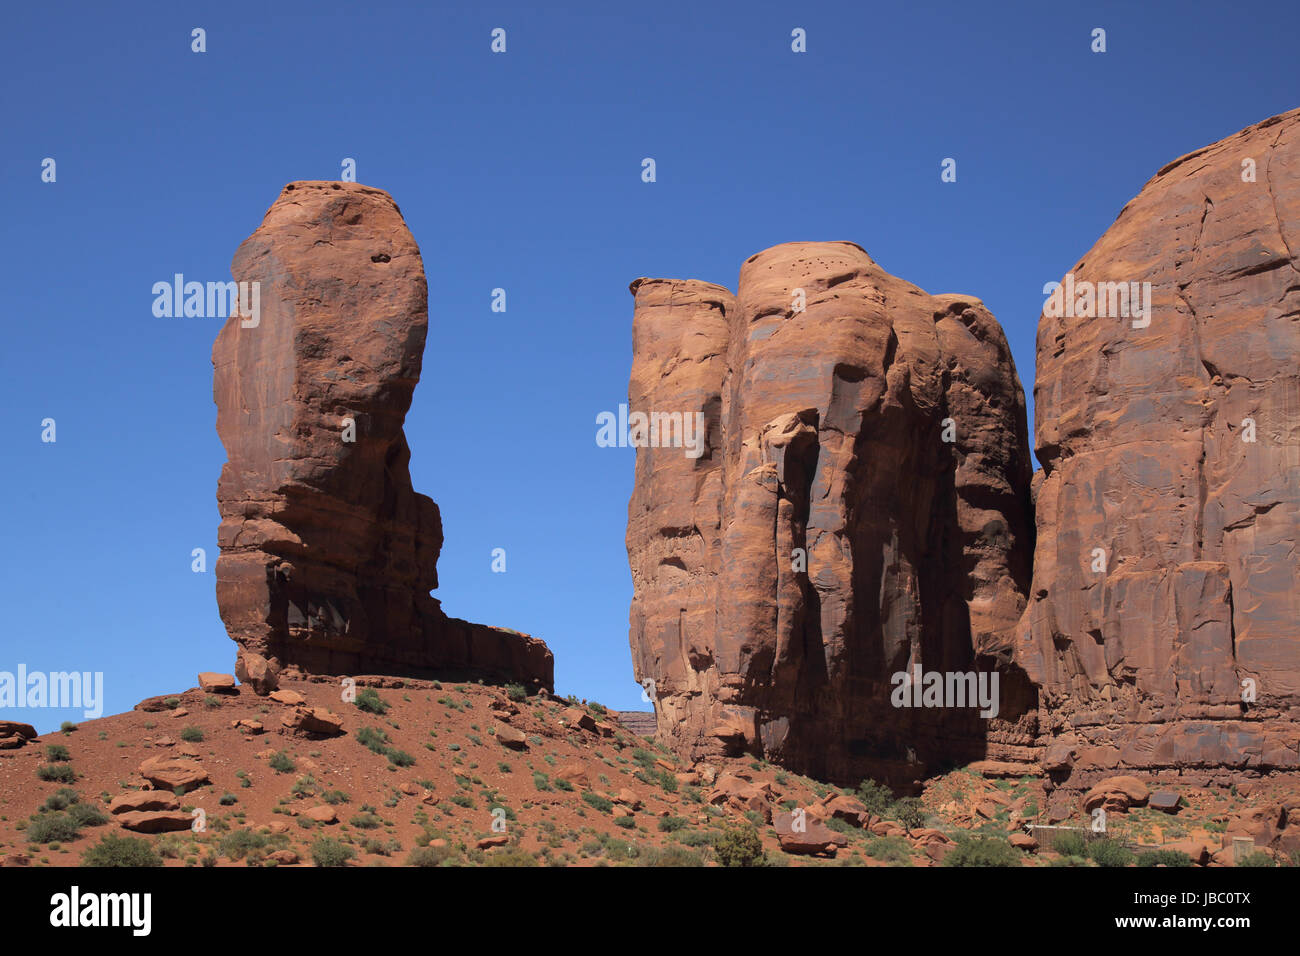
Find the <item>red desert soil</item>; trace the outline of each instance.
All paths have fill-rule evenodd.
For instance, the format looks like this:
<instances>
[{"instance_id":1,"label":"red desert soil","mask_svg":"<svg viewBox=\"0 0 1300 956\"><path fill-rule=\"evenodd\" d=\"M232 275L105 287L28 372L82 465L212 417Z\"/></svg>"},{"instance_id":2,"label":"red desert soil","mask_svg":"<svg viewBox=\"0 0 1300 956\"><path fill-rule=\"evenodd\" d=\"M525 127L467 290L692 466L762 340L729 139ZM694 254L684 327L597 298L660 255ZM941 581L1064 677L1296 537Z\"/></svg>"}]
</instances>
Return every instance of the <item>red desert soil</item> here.
<instances>
[{"instance_id":1,"label":"red desert soil","mask_svg":"<svg viewBox=\"0 0 1300 956\"><path fill-rule=\"evenodd\" d=\"M927 780L920 803L894 803L872 814L853 794L746 757L689 766L628 729L600 705L537 697L513 701L508 689L482 685L358 678L357 702L344 701L340 683L285 681L273 700L241 686L210 693L198 688L145 701L130 712L95 720L0 751L0 864L73 866L108 833L147 840L168 866L311 865L322 837L344 845L345 865L718 865L717 840L734 831L756 829L769 865L937 865L968 830L1017 844L1024 864L1060 862L1058 854L1031 846L1023 825L1038 818L1046 802L1038 778L987 780L969 769ZM1185 806L1176 817L1145 807L1111 814L1115 832L1140 845L1205 843L1208 854L1219 853L1224 830L1279 803L1275 787L1258 780L1239 793L1182 790ZM70 816L64 788L72 788L87 821L74 836L48 824ZM167 784L187 775L208 780L176 796ZM791 810L807 807L806 830L791 832ZM193 830L194 808L203 810L204 830ZM377 694L383 714L360 707ZM172 832L128 832L126 825ZM336 718L343 732L328 737Z\"/></svg>"}]
</instances>

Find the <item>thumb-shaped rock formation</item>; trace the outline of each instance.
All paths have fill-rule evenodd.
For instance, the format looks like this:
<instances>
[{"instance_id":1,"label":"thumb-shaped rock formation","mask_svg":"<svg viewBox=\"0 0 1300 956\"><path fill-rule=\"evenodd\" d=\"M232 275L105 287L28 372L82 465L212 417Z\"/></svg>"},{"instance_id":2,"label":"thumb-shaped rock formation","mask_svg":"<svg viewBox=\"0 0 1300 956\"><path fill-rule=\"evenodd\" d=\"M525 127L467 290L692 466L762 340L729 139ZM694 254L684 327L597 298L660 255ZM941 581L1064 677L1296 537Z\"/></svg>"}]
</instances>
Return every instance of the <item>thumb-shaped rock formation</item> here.
<instances>
[{"instance_id":1,"label":"thumb-shaped rock formation","mask_svg":"<svg viewBox=\"0 0 1300 956\"><path fill-rule=\"evenodd\" d=\"M324 674L464 675L514 681L551 689L554 659L543 642L516 632L448 618L428 592L437 586L436 565L443 539L438 506L412 489L403 424L421 369L427 326L427 285L419 250L392 199L383 191L352 183L300 182L287 185L258 228L239 248L231 264L240 302L218 336L213 353L217 429L228 455L216 493L221 515L216 593L222 618L239 648L236 673L262 693L273 688L279 670Z\"/></svg>"},{"instance_id":2,"label":"thumb-shaped rock formation","mask_svg":"<svg viewBox=\"0 0 1300 956\"><path fill-rule=\"evenodd\" d=\"M1131 767L1213 776L1214 769L1300 769L1300 641L1295 630L1300 616L1300 368L1300 116L1297 109L1176 160L1160 170L1067 276L1039 319L1036 403L1038 537L1031 600L1015 655L1042 690L1047 769L1078 787L1093 773Z\"/></svg>"},{"instance_id":3,"label":"thumb-shaped rock formation","mask_svg":"<svg viewBox=\"0 0 1300 956\"><path fill-rule=\"evenodd\" d=\"M1027 598L1033 535L1029 498L1030 468L1024 398L1002 330L979 301L969 296L932 296L886 272L852 242L780 244L745 261L735 297L721 286L690 280L640 279L631 285L635 300L633 364L629 389L628 442L639 447L626 537L634 587L629 633L637 679L654 692L660 738L688 755L750 751L824 778L856 782L866 775L914 775L920 766L950 756L984 756L990 735L1026 748L1034 742L1035 696L1010 660L1014 629ZM898 677L916 670L1001 677L997 720L982 719L977 708L914 707L897 705ZM700 448L675 439L695 427L705 437Z\"/></svg>"}]
</instances>

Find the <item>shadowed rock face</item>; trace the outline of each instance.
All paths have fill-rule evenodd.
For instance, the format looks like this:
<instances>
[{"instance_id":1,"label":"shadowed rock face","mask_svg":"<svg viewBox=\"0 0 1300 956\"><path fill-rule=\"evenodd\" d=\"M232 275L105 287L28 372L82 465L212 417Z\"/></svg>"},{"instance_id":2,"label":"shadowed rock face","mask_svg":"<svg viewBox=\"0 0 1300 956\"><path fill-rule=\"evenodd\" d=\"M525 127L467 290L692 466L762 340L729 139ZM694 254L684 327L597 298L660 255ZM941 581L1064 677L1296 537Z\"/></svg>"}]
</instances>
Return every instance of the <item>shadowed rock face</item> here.
<instances>
[{"instance_id":1,"label":"shadowed rock face","mask_svg":"<svg viewBox=\"0 0 1300 956\"><path fill-rule=\"evenodd\" d=\"M1037 455L1044 469L1036 478L1037 543L1031 600L1020 629L1015 656L1041 689L1048 766L1062 779L1115 768L1296 768L1300 693L1300 582L1297 569L1300 479L1300 113L1293 110L1177 160L1160 170L1072 271L1075 283L1150 282L1153 305L1149 319L1097 314L1042 317L1038 328L1036 402ZM1257 682L1258 701L1242 703L1244 679Z\"/></svg>"},{"instance_id":2,"label":"shadowed rock face","mask_svg":"<svg viewBox=\"0 0 1300 956\"><path fill-rule=\"evenodd\" d=\"M418 248L392 198L380 190L351 183L300 182L287 185L257 230L237 249L231 268L236 281L260 283L260 316L255 327L236 312L222 328L213 350L217 429L228 455L216 493L221 515L216 595L227 630L240 647L238 671L265 692L279 668L322 674L467 674L552 687L553 658L544 643L523 634L448 618L428 592L437 586L436 565L443 538L438 506L411 486L403 424L421 368L427 325L427 284Z\"/></svg>"},{"instance_id":3,"label":"shadowed rock face","mask_svg":"<svg viewBox=\"0 0 1300 956\"><path fill-rule=\"evenodd\" d=\"M911 777L928 762L986 755L991 740L1026 748L1035 741L1035 694L1010 661L1015 627L1026 602L1033 538L1025 402L1002 331L981 302L969 296L933 296L883 271L854 243L783 244L753 256L742 267L737 295L698 280L637 279L629 413L702 415L708 440L698 458L669 447L639 447L626 537L634 585L629 637L638 681L653 680L660 739L690 756L746 749L821 777L855 782L865 775ZM892 707L893 676L916 665L927 671L1001 670L1000 714L982 721L974 709Z\"/></svg>"}]
</instances>

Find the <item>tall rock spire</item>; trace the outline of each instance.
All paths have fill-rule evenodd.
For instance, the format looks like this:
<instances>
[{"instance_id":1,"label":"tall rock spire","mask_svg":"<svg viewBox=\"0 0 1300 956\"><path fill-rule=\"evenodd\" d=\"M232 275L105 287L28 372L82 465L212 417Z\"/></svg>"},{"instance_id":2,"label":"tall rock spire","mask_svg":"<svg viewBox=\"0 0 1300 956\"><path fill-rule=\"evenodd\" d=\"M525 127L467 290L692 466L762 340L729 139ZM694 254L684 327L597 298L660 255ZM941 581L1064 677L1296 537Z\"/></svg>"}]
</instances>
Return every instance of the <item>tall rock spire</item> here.
<instances>
[{"instance_id":1,"label":"tall rock spire","mask_svg":"<svg viewBox=\"0 0 1300 956\"><path fill-rule=\"evenodd\" d=\"M228 455L216 492L221 515L216 595L224 622L239 647L237 671L254 686L266 691L280 668L323 674L387 673L420 676L455 672L551 687L553 660L544 643L523 634L448 618L428 592L438 585L436 566L443 539L438 506L412 489L403 424L420 374L427 327L427 284L418 246L388 193L354 183L298 182L287 185L258 228L236 251L231 270L244 296L218 336L213 352L217 429Z\"/></svg>"}]
</instances>

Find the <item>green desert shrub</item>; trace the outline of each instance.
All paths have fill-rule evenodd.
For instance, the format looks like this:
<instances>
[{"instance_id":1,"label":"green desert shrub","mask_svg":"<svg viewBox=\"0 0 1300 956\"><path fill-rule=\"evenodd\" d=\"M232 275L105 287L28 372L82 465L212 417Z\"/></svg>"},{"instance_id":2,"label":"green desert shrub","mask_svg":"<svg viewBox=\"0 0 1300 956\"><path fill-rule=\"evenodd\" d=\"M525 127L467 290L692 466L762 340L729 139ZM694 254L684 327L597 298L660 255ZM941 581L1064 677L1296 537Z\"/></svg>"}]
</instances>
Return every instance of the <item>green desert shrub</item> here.
<instances>
[{"instance_id":1,"label":"green desert shrub","mask_svg":"<svg viewBox=\"0 0 1300 956\"><path fill-rule=\"evenodd\" d=\"M907 840L900 836L889 836L885 837L874 837L867 840L864 846L864 852L869 858L892 863L902 863L911 860L911 847Z\"/></svg>"},{"instance_id":2,"label":"green desert shrub","mask_svg":"<svg viewBox=\"0 0 1300 956\"><path fill-rule=\"evenodd\" d=\"M98 826L108 822L108 816L98 808L90 804L82 803L77 803L69 808L68 813L69 817L80 826Z\"/></svg>"},{"instance_id":3,"label":"green desert shrub","mask_svg":"<svg viewBox=\"0 0 1300 956\"><path fill-rule=\"evenodd\" d=\"M597 810L603 813L611 814L613 810L613 803L607 798L590 791L587 791L582 794L583 801Z\"/></svg>"},{"instance_id":4,"label":"green desert shrub","mask_svg":"<svg viewBox=\"0 0 1300 956\"><path fill-rule=\"evenodd\" d=\"M1099 839L1090 842L1087 848L1087 855L1098 867L1125 867L1135 862L1136 858L1135 854L1114 840L1108 839Z\"/></svg>"},{"instance_id":5,"label":"green desert shrub","mask_svg":"<svg viewBox=\"0 0 1300 956\"><path fill-rule=\"evenodd\" d=\"M856 796L869 812L876 816L887 817L894 802L894 796L891 790L884 785L870 779L864 779L857 789Z\"/></svg>"},{"instance_id":6,"label":"green desert shrub","mask_svg":"<svg viewBox=\"0 0 1300 956\"><path fill-rule=\"evenodd\" d=\"M265 835L249 830L242 829L231 831L222 838L219 846L221 854L233 861L239 860L266 849L269 841Z\"/></svg>"},{"instance_id":7,"label":"green desert shrub","mask_svg":"<svg viewBox=\"0 0 1300 956\"><path fill-rule=\"evenodd\" d=\"M80 824L67 812L51 812L34 816L26 828L25 834L29 842L48 844L54 842L66 842L74 839L80 834Z\"/></svg>"},{"instance_id":8,"label":"green desert shrub","mask_svg":"<svg viewBox=\"0 0 1300 956\"><path fill-rule=\"evenodd\" d=\"M79 794L70 787L61 787L47 798L44 805L47 810L62 810L79 802Z\"/></svg>"},{"instance_id":9,"label":"green desert shrub","mask_svg":"<svg viewBox=\"0 0 1300 956\"><path fill-rule=\"evenodd\" d=\"M1005 840L993 837L960 837L956 845L944 856L943 865L950 867L1017 867L1022 865L1022 853Z\"/></svg>"},{"instance_id":10,"label":"green desert shrub","mask_svg":"<svg viewBox=\"0 0 1300 956\"><path fill-rule=\"evenodd\" d=\"M440 866L454 857L454 851L448 846L425 846L414 848L409 855L406 862L408 866L423 867L435 867Z\"/></svg>"},{"instance_id":11,"label":"green desert shrub","mask_svg":"<svg viewBox=\"0 0 1300 956\"><path fill-rule=\"evenodd\" d=\"M698 867L703 866L703 858L697 853L679 845L674 844L664 848L648 848L637 857L638 865L649 867Z\"/></svg>"},{"instance_id":12,"label":"green desert shrub","mask_svg":"<svg viewBox=\"0 0 1300 956\"><path fill-rule=\"evenodd\" d=\"M921 801L915 797L905 797L895 801L893 808L893 816L901 825L910 830L918 829L924 826L926 819L926 815Z\"/></svg>"},{"instance_id":13,"label":"green desert shrub","mask_svg":"<svg viewBox=\"0 0 1300 956\"><path fill-rule=\"evenodd\" d=\"M146 840L132 837L125 837L109 834L103 837L99 843L89 848L82 858L82 867L159 867L163 862Z\"/></svg>"},{"instance_id":14,"label":"green desert shrub","mask_svg":"<svg viewBox=\"0 0 1300 956\"><path fill-rule=\"evenodd\" d=\"M391 705L382 698L374 688L366 687L357 694L354 704L357 708L365 712L380 715L385 714Z\"/></svg>"},{"instance_id":15,"label":"green desert shrub","mask_svg":"<svg viewBox=\"0 0 1300 956\"><path fill-rule=\"evenodd\" d=\"M1154 867L1162 865L1169 867L1193 867L1193 862L1187 854L1179 851L1169 850L1156 850L1139 853L1136 859L1137 867Z\"/></svg>"},{"instance_id":16,"label":"green desert shrub","mask_svg":"<svg viewBox=\"0 0 1300 956\"><path fill-rule=\"evenodd\" d=\"M1051 845L1051 849L1063 856L1072 857L1087 857L1087 842L1080 833L1071 831L1057 833Z\"/></svg>"},{"instance_id":17,"label":"green desert shrub","mask_svg":"<svg viewBox=\"0 0 1300 956\"><path fill-rule=\"evenodd\" d=\"M482 865L486 867L535 867L539 865L534 855L515 845L508 848L496 850L486 855Z\"/></svg>"},{"instance_id":18,"label":"green desert shrub","mask_svg":"<svg viewBox=\"0 0 1300 956\"><path fill-rule=\"evenodd\" d=\"M383 752L393 766L402 767L408 767L414 765L416 759L406 752L394 747L388 747Z\"/></svg>"},{"instance_id":19,"label":"green desert shrub","mask_svg":"<svg viewBox=\"0 0 1300 956\"><path fill-rule=\"evenodd\" d=\"M40 766L37 770L37 777L43 781L68 783L75 782L76 774L70 765L63 763L47 764Z\"/></svg>"},{"instance_id":20,"label":"green desert shrub","mask_svg":"<svg viewBox=\"0 0 1300 956\"><path fill-rule=\"evenodd\" d=\"M352 847L332 838L324 837L315 841L311 846L310 851L314 864L318 867L341 867L346 865L348 861L355 857L355 852Z\"/></svg>"},{"instance_id":21,"label":"green desert shrub","mask_svg":"<svg viewBox=\"0 0 1300 956\"><path fill-rule=\"evenodd\" d=\"M273 769L280 773L288 773L296 770L296 765L290 756L284 751L278 751L268 760L268 765Z\"/></svg>"},{"instance_id":22,"label":"green desert shrub","mask_svg":"<svg viewBox=\"0 0 1300 956\"><path fill-rule=\"evenodd\" d=\"M757 828L753 826L742 826L729 829L718 838L714 845L715 857L723 867L757 867L766 865L766 857Z\"/></svg>"},{"instance_id":23,"label":"green desert shrub","mask_svg":"<svg viewBox=\"0 0 1300 956\"><path fill-rule=\"evenodd\" d=\"M381 753L388 742L388 737L385 731L379 728L371 726L366 726L358 729L354 735L356 740L368 749L376 753Z\"/></svg>"},{"instance_id":24,"label":"green desert shrub","mask_svg":"<svg viewBox=\"0 0 1300 956\"><path fill-rule=\"evenodd\" d=\"M355 828L360 829L377 829L383 825L382 819L373 812L373 808L363 806L362 812L354 816L349 820L349 824Z\"/></svg>"}]
</instances>

